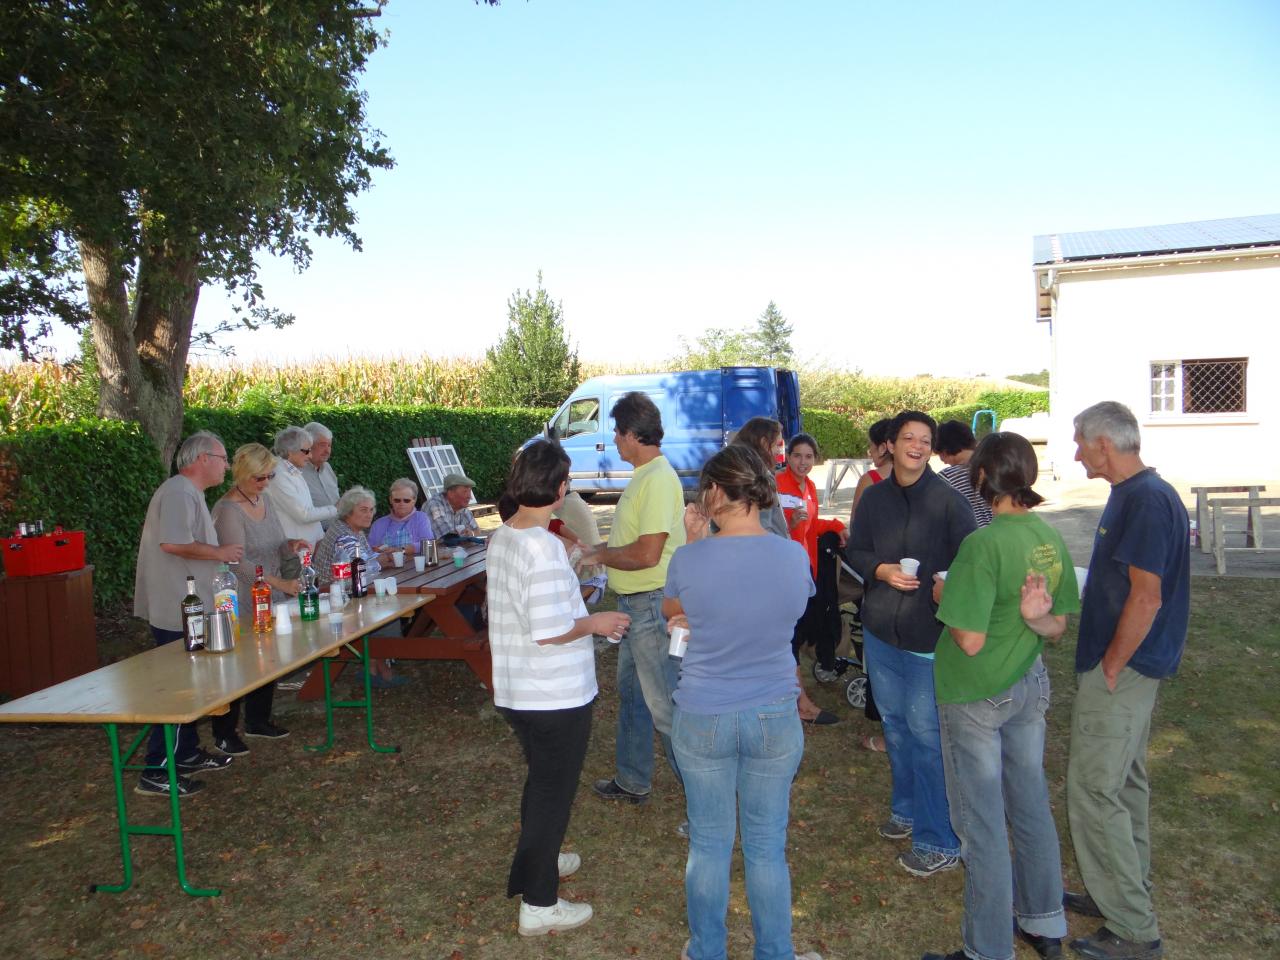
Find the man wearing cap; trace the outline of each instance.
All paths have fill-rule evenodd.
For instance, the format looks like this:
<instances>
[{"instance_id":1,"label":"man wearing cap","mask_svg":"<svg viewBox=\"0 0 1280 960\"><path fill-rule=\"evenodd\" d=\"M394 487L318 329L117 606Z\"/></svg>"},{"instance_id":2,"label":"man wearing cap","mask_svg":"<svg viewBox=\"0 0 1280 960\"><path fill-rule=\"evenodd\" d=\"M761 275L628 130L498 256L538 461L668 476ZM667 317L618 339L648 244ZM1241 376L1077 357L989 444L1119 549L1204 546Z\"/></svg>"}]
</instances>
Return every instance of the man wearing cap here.
<instances>
[{"instance_id":1,"label":"man wearing cap","mask_svg":"<svg viewBox=\"0 0 1280 960\"><path fill-rule=\"evenodd\" d=\"M460 536L478 536L480 531L476 521L468 508L474 481L460 473L450 473L444 477L442 491L428 498L425 507L431 522L431 526L437 537L443 538L453 534Z\"/></svg>"}]
</instances>

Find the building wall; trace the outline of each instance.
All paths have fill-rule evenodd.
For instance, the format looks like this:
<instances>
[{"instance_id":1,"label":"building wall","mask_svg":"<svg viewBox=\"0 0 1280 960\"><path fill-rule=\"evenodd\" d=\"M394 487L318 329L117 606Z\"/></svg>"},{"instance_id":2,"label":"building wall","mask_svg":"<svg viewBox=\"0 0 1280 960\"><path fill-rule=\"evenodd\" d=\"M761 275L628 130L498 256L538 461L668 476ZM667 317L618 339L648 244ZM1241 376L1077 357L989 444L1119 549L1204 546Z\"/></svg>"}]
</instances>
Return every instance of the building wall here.
<instances>
[{"instance_id":1,"label":"building wall","mask_svg":"<svg viewBox=\"0 0 1280 960\"><path fill-rule=\"evenodd\" d=\"M1053 359L1049 455L1056 475L1070 475L1074 453L1072 417L1085 407L1102 400L1117 400L1132 408L1142 428L1144 461L1170 480L1194 483L1280 482L1280 347L1280 258L1174 267L1059 274L1053 325ZM1247 357L1247 411L1244 415L1156 416L1151 413L1150 363L1157 361L1228 358Z\"/></svg>"}]
</instances>

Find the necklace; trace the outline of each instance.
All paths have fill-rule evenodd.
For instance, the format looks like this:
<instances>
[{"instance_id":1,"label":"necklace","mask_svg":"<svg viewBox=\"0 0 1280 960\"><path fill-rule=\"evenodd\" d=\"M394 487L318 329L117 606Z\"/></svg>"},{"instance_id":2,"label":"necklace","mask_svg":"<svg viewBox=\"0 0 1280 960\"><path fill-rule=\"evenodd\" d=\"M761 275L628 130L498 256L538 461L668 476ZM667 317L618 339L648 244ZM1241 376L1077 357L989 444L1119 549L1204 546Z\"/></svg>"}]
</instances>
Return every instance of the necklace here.
<instances>
[{"instance_id":1,"label":"necklace","mask_svg":"<svg viewBox=\"0 0 1280 960\"><path fill-rule=\"evenodd\" d=\"M240 489L237 484L235 488L244 501L254 507L258 506L261 500L261 495L252 499Z\"/></svg>"}]
</instances>

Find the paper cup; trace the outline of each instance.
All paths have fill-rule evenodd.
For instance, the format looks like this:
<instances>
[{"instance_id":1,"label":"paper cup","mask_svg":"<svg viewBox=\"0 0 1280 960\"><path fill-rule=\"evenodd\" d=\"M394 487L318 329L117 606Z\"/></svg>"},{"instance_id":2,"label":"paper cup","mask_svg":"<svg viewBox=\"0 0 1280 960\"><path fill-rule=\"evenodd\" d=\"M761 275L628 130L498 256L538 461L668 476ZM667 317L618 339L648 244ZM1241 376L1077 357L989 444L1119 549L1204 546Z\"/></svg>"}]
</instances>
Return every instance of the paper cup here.
<instances>
[{"instance_id":1,"label":"paper cup","mask_svg":"<svg viewBox=\"0 0 1280 960\"><path fill-rule=\"evenodd\" d=\"M687 650L688 640L690 632L687 628L681 627L674 627L670 633L669 650L669 655L678 658L682 658Z\"/></svg>"},{"instance_id":2,"label":"paper cup","mask_svg":"<svg viewBox=\"0 0 1280 960\"><path fill-rule=\"evenodd\" d=\"M397 567L402 567L405 563L405 554L403 550L397 550L392 553L393 564Z\"/></svg>"},{"instance_id":3,"label":"paper cup","mask_svg":"<svg viewBox=\"0 0 1280 960\"><path fill-rule=\"evenodd\" d=\"M386 592L388 596L395 596L398 592L398 581L394 578L386 578Z\"/></svg>"},{"instance_id":4,"label":"paper cup","mask_svg":"<svg viewBox=\"0 0 1280 960\"><path fill-rule=\"evenodd\" d=\"M947 577L947 571L939 571L934 575L940 580L945 581Z\"/></svg>"},{"instance_id":5,"label":"paper cup","mask_svg":"<svg viewBox=\"0 0 1280 960\"><path fill-rule=\"evenodd\" d=\"M425 572L426 561L426 557L420 554L414 557L414 565L416 572L420 573Z\"/></svg>"},{"instance_id":6,"label":"paper cup","mask_svg":"<svg viewBox=\"0 0 1280 960\"><path fill-rule=\"evenodd\" d=\"M919 569L919 560L905 557L900 560L900 565L903 572L907 575L913 577L917 576Z\"/></svg>"},{"instance_id":7,"label":"paper cup","mask_svg":"<svg viewBox=\"0 0 1280 960\"><path fill-rule=\"evenodd\" d=\"M374 582L375 593L376 597L380 598L386 596L386 583L384 579L375 579Z\"/></svg>"}]
</instances>

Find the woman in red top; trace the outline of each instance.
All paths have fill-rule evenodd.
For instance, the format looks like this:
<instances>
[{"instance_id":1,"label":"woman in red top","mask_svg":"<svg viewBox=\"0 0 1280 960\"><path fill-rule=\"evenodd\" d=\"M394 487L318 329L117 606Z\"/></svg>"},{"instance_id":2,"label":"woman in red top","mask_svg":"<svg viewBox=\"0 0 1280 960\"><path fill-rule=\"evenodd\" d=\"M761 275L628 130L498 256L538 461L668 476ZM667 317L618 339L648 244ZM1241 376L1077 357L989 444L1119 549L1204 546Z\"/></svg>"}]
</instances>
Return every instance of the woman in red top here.
<instances>
[{"instance_id":1,"label":"woman in red top","mask_svg":"<svg viewBox=\"0 0 1280 960\"><path fill-rule=\"evenodd\" d=\"M792 438L787 445L787 468L777 475L778 494L803 500L804 504L784 511L792 539L804 545L810 558L811 571L816 577L817 565L817 540L821 534L830 532L838 533L842 548L847 540L846 524L838 520L823 520L819 516L816 486L808 477L818 457L816 442L810 435L802 433Z\"/></svg>"},{"instance_id":2,"label":"woman in red top","mask_svg":"<svg viewBox=\"0 0 1280 960\"><path fill-rule=\"evenodd\" d=\"M847 540L847 530L840 520L823 520L819 516L816 486L808 477L817 458L818 448L812 436L802 433L791 438L787 445L787 467L776 476L776 483L780 499L788 497L797 499L803 502L791 509L784 508L784 514L792 539L804 545L810 560L811 574L817 579L818 538L825 533L837 533L842 548ZM808 610L797 626L796 635L793 639L793 651L797 664L797 676L801 681L798 708L801 719L808 723L827 725L839 722L836 715L820 708L811 700L804 689L799 667L799 649L802 633L800 628L810 616L812 610ZM830 651L832 655L840 637L836 636L831 642ZM811 607L821 599L816 596L810 599Z\"/></svg>"}]
</instances>

